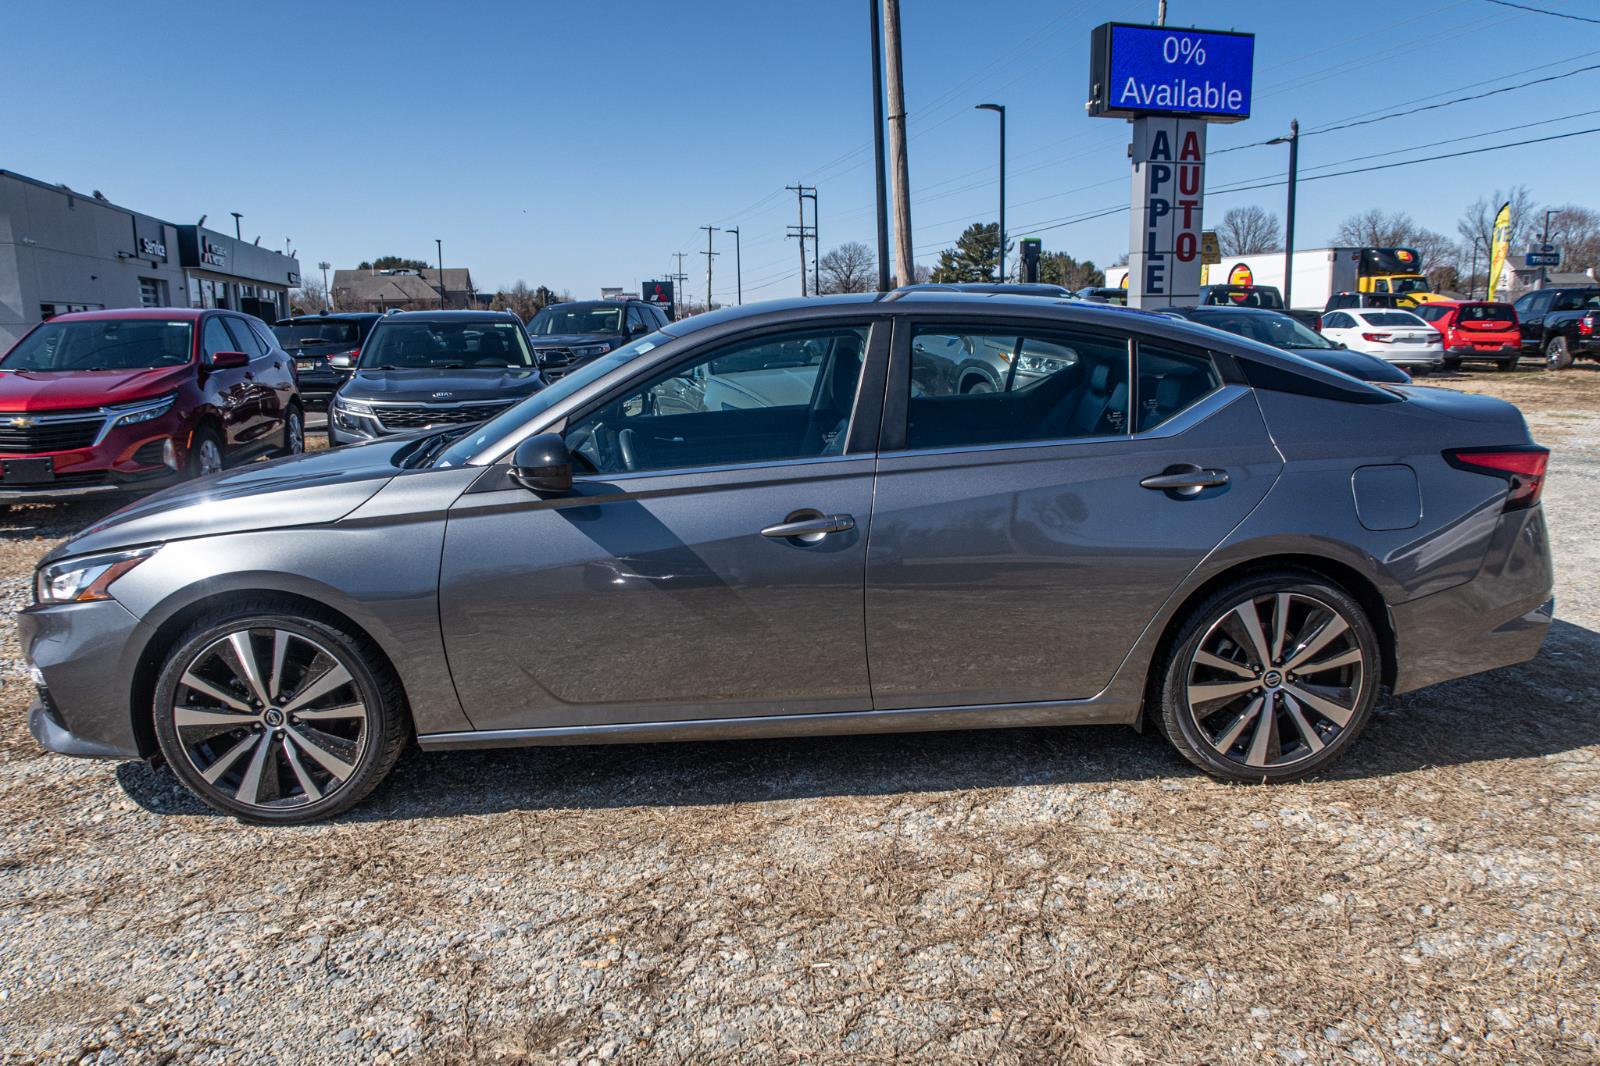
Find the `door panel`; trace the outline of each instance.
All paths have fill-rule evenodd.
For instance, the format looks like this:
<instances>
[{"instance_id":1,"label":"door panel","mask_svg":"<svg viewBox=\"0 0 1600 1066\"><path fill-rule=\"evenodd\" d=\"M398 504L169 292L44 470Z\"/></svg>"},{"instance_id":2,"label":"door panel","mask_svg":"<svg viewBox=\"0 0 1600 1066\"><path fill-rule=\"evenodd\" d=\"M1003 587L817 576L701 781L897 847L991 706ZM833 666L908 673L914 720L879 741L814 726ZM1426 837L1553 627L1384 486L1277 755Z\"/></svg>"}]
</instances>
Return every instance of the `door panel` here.
<instances>
[{"instance_id":1,"label":"door panel","mask_svg":"<svg viewBox=\"0 0 1600 1066\"><path fill-rule=\"evenodd\" d=\"M224 325L222 315L206 316L202 330L202 346L207 365L204 386L208 398L217 408L222 418L227 446L248 443L250 398L245 367L209 368L210 357L221 351L235 350L236 341Z\"/></svg>"},{"instance_id":2,"label":"door panel","mask_svg":"<svg viewBox=\"0 0 1600 1066\"><path fill-rule=\"evenodd\" d=\"M883 455L880 460L866 577L868 651L875 707L881 709L1089 698L1102 690L1171 591L1264 498L1281 465L1253 396L1241 386L1227 386L1172 420L1153 435ZM1190 465L1227 472L1228 484L1189 496L1142 487L1140 480Z\"/></svg>"},{"instance_id":3,"label":"door panel","mask_svg":"<svg viewBox=\"0 0 1600 1066\"><path fill-rule=\"evenodd\" d=\"M469 493L451 507L440 579L440 612L451 670L467 714L478 730L868 709L871 703L866 663L861 584L873 486L872 458L846 456L759 467L579 479L570 498L542 499L519 487ZM851 514L856 527L812 542L764 537L760 531L799 513Z\"/></svg>"}]
</instances>

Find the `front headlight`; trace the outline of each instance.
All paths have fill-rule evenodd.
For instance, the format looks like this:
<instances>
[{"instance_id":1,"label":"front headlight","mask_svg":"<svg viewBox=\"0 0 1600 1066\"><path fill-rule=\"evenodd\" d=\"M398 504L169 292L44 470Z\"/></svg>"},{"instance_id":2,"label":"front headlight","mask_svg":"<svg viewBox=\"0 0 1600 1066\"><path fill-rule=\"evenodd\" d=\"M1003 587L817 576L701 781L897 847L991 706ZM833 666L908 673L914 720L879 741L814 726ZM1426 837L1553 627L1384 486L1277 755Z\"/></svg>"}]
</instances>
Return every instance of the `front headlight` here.
<instances>
[{"instance_id":1,"label":"front headlight","mask_svg":"<svg viewBox=\"0 0 1600 1066\"><path fill-rule=\"evenodd\" d=\"M575 357L589 357L604 354L611 350L612 345L608 343L584 346L575 346L569 349Z\"/></svg>"},{"instance_id":2,"label":"front headlight","mask_svg":"<svg viewBox=\"0 0 1600 1066\"><path fill-rule=\"evenodd\" d=\"M158 546L129 551L70 559L40 567L35 576L35 601L39 604L56 604L110 599L109 586L156 552Z\"/></svg>"},{"instance_id":3,"label":"front headlight","mask_svg":"<svg viewBox=\"0 0 1600 1066\"><path fill-rule=\"evenodd\" d=\"M374 412L369 403L350 400L336 394L333 405L348 414L371 417Z\"/></svg>"},{"instance_id":4,"label":"front headlight","mask_svg":"<svg viewBox=\"0 0 1600 1066\"><path fill-rule=\"evenodd\" d=\"M110 408L109 412L113 415L112 426L131 425L149 421L160 417L172 409L176 399L176 392L148 401L143 401L137 404Z\"/></svg>"}]
</instances>

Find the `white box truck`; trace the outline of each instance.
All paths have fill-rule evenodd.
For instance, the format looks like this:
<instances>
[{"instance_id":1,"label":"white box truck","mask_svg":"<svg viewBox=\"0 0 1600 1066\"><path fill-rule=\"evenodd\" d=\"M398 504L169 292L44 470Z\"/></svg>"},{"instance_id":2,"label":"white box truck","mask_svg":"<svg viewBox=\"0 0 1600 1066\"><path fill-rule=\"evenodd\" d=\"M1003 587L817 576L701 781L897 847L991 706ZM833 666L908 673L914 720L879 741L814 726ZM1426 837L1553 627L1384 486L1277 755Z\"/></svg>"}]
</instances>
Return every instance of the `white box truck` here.
<instances>
[{"instance_id":1,"label":"white box truck","mask_svg":"<svg viewBox=\"0 0 1600 1066\"><path fill-rule=\"evenodd\" d=\"M1332 296L1341 293L1369 293L1392 294L1403 298L1402 303L1421 303L1437 298L1421 268L1421 255L1413 248L1329 248L1299 250L1293 254L1293 282L1288 301L1290 308L1321 312ZM1284 290L1284 254L1279 252L1221 257L1221 263L1203 268L1202 285L1268 286ZM1106 270L1106 285L1127 288L1127 269L1119 267Z\"/></svg>"}]
</instances>

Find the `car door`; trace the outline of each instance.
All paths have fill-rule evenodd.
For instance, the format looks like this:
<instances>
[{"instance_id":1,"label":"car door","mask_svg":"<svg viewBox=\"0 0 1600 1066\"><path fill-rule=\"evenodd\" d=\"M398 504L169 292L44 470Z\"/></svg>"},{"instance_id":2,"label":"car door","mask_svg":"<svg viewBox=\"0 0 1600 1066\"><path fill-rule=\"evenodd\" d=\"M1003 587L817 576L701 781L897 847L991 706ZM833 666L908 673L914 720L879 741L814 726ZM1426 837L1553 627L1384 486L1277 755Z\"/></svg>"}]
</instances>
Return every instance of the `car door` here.
<instances>
[{"instance_id":1,"label":"car door","mask_svg":"<svg viewBox=\"0 0 1600 1066\"><path fill-rule=\"evenodd\" d=\"M1540 353L1544 339L1544 319L1549 307L1553 293L1535 292L1523 296L1515 302L1514 307L1519 319L1519 329L1523 351L1532 354Z\"/></svg>"},{"instance_id":2,"label":"car door","mask_svg":"<svg viewBox=\"0 0 1600 1066\"><path fill-rule=\"evenodd\" d=\"M216 409L222 422L227 444L231 446L246 445L250 441L250 397L245 367L215 367L213 359L219 352L238 350L238 342L227 328L220 314L206 315L202 329L202 352L205 366L204 391L208 400Z\"/></svg>"},{"instance_id":3,"label":"car door","mask_svg":"<svg viewBox=\"0 0 1600 1066\"><path fill-rule=\"evenodd\" d=\"M1224 379L1221 364L1207 352L1104 327L933 319L897 323L867 564L865 606L874 707L881 709L983 705L1085 698L1100 693L1170 593L1264 496L1282 465L1250 390ZM918 349L939 350L950 335L1011 351L1005 385L994 393L961 393L920 370Z\"/></svg>"},{"instance_id":4,"label":"car door","mask_svg":"<svg viewBox=\"0 0 1600 1066\"><path fill-rule=\"evenodd\" d=\"M275 354L272 346L263 341L244 317L229 315L223 319L239 346L250 358L251 362L244 375L248 396L249 439L254 443L281 432L283 412L279 396L274 386L276 376L283 371L283 358Z\"/></svg>"},{"instance_id":5,"label":"car door","mask_svg":"<svg viewBox=\"0 0 1600 1066\"><path fill-rule=\"evenodd\" d=\"M290 405L298 398L297 380L287 353L283 351L271 329L262 320L246 320L261 344L268 357L263 372L257 375L257 381L268 393L266 400L274 422L273 435L280 433Z\"/></svg>"},{"instance_id":6,"label":"car door","mask_svg":"<svg viewBox=\"0 0 1600 1066\"><path fill-rule=\"evenodd\" d=\"M1321 331L1324 336L1330 340L1349 346L1349 331L1353 324L1351 317L1343 311L1335 311L1323 314Z\"/></svg>"},{"instance_id":7,"label":"car door","mask_svg":"<svg viewBox=\"0 0 1600 1066\"><path fill-rule=\"evenodd\" d=\"M515 729L869 709L862 589L887 327L853 319L709 342L599 399L564 424L577 473L570 495L542 498L504 481L463 495L449 514L440 579L440 611L451 671L468 716L478 729Z\"/></svg>"}]
</instances>

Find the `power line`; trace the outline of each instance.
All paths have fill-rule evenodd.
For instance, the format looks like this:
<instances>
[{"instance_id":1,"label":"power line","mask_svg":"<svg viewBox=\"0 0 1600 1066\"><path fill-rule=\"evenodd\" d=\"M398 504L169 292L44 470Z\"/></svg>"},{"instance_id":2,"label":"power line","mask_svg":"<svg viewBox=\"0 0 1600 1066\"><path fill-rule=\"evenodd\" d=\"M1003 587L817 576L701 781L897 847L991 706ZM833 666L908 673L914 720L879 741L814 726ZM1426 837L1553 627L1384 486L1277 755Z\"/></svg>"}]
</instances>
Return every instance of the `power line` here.
<instances>
[{"instance_id":1,"label":"power line","mask_svg":"<svg viewBox=\"0 0 1600 1066\"><path fill-rule=\"evenodd\" d=\"M1600 19L1592 18L1515 3L1508 0L1486 0L1486 2L1509 8L1594 24L1600 24Z\"/></svg>"},{"instance_id":2,"label":"power line","mask_svg":"<svg viewBox=\"0 0 1600 1066\"><path fill-rule=\"evenodd\" d=\"M1600 64L1594 64L1559 74L1546 76L1521 83L1406 110L1307 131L1304 135L1310 136L1372 124L1394 118L1411 117L1419 113L1447 107L1459 103L1476 100L1540 84L1548 83L1600 68Z\"/></svg>"}]
</instances>

